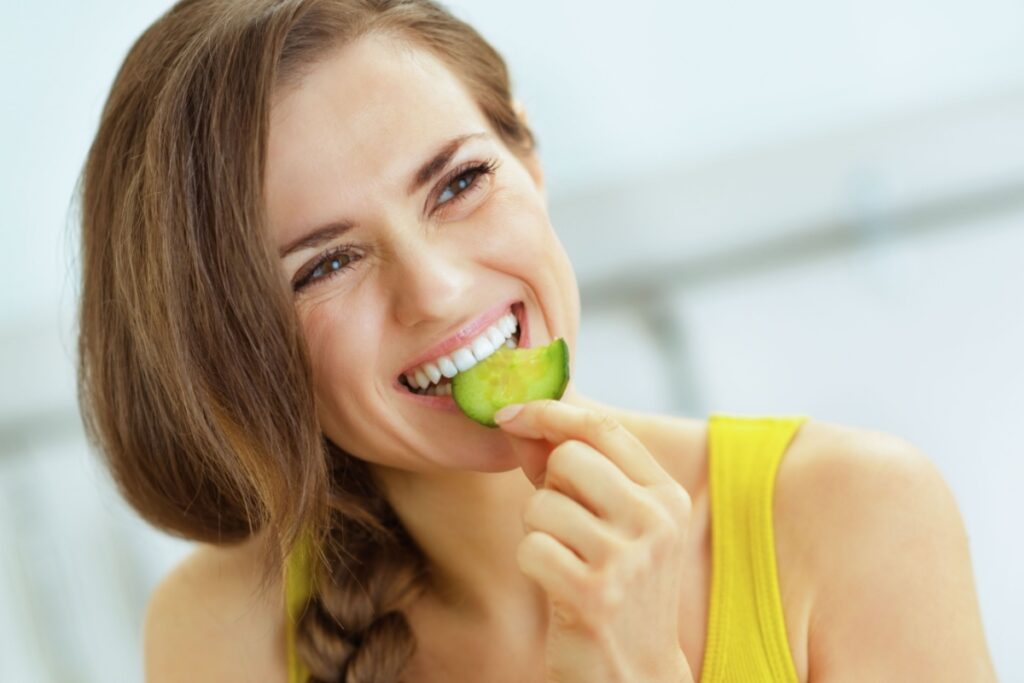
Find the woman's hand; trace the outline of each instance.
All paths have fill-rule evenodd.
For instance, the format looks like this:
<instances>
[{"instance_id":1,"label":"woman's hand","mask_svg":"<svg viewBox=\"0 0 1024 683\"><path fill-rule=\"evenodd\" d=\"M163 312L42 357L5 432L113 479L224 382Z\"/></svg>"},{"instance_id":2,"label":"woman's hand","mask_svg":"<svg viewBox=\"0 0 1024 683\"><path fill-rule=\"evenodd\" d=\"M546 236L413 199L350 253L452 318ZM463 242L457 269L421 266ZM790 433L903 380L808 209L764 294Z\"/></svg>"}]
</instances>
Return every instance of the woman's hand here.
<instances>
[{"instance_id":1,"label":"woman's hand","mask_svg":"<svg viewBox=\"0 0 1024 683\"><path fill-rule=\"evenodd\" d=\"M523 518L527 533L518 548L517 561L522 572L537 582L548 594L550 609L545 666L547 683L690 683L694 679L678 641L678 615L685 538L689 527L691 501L687 492L663 469L640 441L610 416L559 401L543 400L521 404L520 412L498 424L510 434L529 440L515 445L524 471L538 489L527 502Z\"/></svg>"}]
</instances>

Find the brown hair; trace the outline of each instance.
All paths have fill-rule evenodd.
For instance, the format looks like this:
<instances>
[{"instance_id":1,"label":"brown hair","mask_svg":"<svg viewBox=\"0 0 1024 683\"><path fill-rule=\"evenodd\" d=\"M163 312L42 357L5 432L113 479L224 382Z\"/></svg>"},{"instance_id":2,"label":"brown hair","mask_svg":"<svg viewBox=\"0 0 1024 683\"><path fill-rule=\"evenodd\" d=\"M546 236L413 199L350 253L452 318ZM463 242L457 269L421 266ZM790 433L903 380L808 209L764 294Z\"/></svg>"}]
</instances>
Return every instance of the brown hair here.
<instances>
[{"instance_id":1,"label":"brown hair","mask_svg":"<svg viewBox=\"0 0 1024 683\"><path fill-rule=\"evenodd\" d=\"M291 85L330 50L373 32L434 53L464 82L494 130L515 154L533 151L535 139L513 107L508 72L500 55L472 28L431 0L181 0L137 39L115 79L82 176L82 285L79 315L78 381L80 406L88 436L103 455L123 495L148 522L179 536L214 543L235 543L257 532L266 532L266 580L272 579L300 538L309 540L316 570L315 590L298 626L297 647L314 681L397 681L416 646L403 610L426 583L426 562L374 482L366 463L340 450L322 435L315 410L311 369L290 292L267 234L262 186L271 96Z\"/></svg>"}]
</instances>

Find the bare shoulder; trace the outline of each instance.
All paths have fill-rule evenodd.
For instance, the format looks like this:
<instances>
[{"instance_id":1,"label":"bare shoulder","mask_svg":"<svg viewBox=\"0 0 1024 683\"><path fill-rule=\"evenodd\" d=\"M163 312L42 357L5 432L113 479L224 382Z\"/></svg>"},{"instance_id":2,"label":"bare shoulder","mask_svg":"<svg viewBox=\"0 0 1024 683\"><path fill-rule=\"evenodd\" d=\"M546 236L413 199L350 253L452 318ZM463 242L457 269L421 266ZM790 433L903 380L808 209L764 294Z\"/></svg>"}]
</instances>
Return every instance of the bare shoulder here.
<instances>
[{"instance_id":1,"label":"bare shoulder","mask_svg":"<svg viewBox=\"0 0 1024 683\"><path fill-rule=\"evenodd\" d=\"M913 444L898 436L810 419L797 432L780 467L776 483L774 507L780 578L790 577L789 593L801 591L808 599L807 622L808 662L813 681L875 680L990 681L996 680L983 634L966 533L954 496L932 460Z\"/></svg>"},{"instance_id":2,"label":"bare shoulder","mask_svg":"<svg viewBox=\"0 0 1024 683\"><path fill-rule=\"evenodd\" d=\"M200 545L160 581L149 598L143 627L145 679L149 683L167 683L186 680L198 683L228 680L282 681L286 679L283 602L280 584L261 591L257 547L253 540L234 546Z\"/></svg>"}]
</instances>

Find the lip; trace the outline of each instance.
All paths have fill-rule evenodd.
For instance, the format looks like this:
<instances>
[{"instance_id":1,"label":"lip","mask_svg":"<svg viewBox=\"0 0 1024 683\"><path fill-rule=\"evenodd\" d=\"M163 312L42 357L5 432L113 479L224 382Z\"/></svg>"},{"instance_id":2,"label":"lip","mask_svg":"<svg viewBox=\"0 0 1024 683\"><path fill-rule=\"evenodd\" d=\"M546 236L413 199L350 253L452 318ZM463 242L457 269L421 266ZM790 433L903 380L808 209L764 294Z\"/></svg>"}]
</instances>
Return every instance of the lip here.
<instances>
[{"instance_id":1,"label":"lip","mask_svg":"<svg viewBox=\"0 0 1024 683\"><path fill-rule=\"evenodd\" d=\"M488 327L504 315L519 300L515 299L510 299L489 309L475 319L464 325L455 333L441 342L430 348L410 363L406 367L400 374L405 374L421 365L466 345Z\"/></svg>"},{"instance_id":2,"label":"lip","mask_svg":"<svg viewBox=\"0 0 1024 683\"><path fill-rule=\"evenodd\" d=\"M434 396L417 394L410 391L396 378L393 384L394 388L407 397L423 405L454 412L461 412L451 395ZM518 348L530 348L530 332L524 303L517 301L512 306L519 322L520 331ZM504 312L505 308L501 308L498 317ZM431 360L433 357L427 357L423 360ZM485 319L489 312L480 318Z\"/></svg>"}]
</instances>

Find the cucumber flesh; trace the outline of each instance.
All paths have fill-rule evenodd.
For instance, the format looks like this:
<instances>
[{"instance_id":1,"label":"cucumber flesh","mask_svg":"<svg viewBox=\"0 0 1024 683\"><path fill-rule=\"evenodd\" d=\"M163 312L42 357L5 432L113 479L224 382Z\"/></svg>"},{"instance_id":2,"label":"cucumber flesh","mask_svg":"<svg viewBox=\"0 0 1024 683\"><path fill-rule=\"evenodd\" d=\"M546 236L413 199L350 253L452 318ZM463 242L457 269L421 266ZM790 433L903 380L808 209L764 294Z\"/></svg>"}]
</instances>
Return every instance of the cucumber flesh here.
<instances>
[{"instance_id":1,"label":"cucumber flesh","mask_svg":"<svg viewBox=\"0 0 1024 683\"><path fill-rule=\"evenodd\" d=\"M558 338L546 346L521 349L511 349L503 346L483 361L466 371L458 373L452 380L452 396L457 406L470 418L487 427L498 427L493 414L506 405L542 399L560 399L569 381L569 359L568 346L563 338Z\"/></svg>"}]
</instances>

